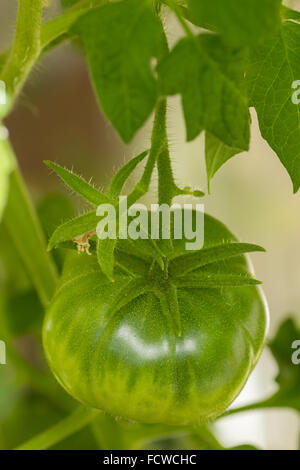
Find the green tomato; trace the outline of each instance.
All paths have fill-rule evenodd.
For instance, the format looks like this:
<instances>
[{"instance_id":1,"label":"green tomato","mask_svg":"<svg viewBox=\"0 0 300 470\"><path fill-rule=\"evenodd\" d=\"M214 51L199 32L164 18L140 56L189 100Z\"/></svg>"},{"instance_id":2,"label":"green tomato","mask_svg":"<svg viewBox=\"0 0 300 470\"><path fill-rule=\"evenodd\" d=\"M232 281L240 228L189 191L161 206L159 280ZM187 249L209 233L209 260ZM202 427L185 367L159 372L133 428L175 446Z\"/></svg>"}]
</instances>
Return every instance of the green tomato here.
<instances>
[{"instance_id":1,"label":"green tomato","mask_svg":"<svg viewBox=\"0 0 300 470\"><path fill-rule=\"evenodd\" d=\"M157 423L186 425L200 422L220 415L232 402L243 388L261 353L264 344L268 318L267 306L260 288L254 285L215 287L187 287L183 284L173 288L172 263L180 256L186 254L184 240L173 240L173 250L169 256L169 272L162 273L147 251L150 242L145 240L119 240L115 257L120 266L127 258L130 262L130 270L115 269L115 282L108 280L100 270L96 257L71 252L67 259L59 286L45 318L43 340L47 359L54 374L62 386L75 398L86 405L103 410L113 415L144 423ZM244 254L224 260L213 262L195 271L192 278L226 274L244 275L250 272L247 260ZM205 214L205 241L203 249L221 245L227 242L237 242L235 238L222 223Z\"/></svg>"}]
</instances>

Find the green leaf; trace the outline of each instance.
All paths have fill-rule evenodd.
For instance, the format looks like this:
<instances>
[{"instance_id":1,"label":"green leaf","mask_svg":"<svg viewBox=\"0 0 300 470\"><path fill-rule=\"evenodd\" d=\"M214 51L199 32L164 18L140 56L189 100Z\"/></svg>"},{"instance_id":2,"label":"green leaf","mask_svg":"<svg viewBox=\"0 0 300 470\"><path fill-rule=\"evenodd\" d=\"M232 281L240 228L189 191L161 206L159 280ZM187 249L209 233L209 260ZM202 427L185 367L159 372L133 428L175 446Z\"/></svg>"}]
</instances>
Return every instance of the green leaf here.
<instances>
[{"instance_id":1,"label":"green leaf","mask_svg":"<svg viewBox=\"0 0 300 470\"><path fill-rule=\"evenodd\" d=\"M108 190L108 197L115 199L121 194L123 188L125 183L133 171L134 171L138 164L144 160L148 153L148 151L144 151L136 157L132 159L119 170L112 180Z\"/></svg>"},{"instance_id":2,"label":"green leaf","mask_svg":"<svg viewBox=\"0 0 300 470\"><path fill-rule=\"evenodd\" d=\"M293 318L288 318L280 326L274 338L269 345L273 355L277 362L279 369L279 373L276 380L280 387L278 392L268 400L268 406L285 407L290 407L300 412L300 364L294 364L292 360L293 353L296 353L296 349L293 349L293 344L296 340L300 342L300 329L296 324ZM300 357L300 352L297 356ZM298 351L300 348L298 345Z\"/></svg>"},{"instance_id":3,"label":"green leaf","mask_svg":"<svg viewBox=\"0 0 300 470\"><path fill-rule=\"evenodd\" d=\"M100 218L96 214L96 210L93 211L88 212L80 216L70 220L59 226L54 232L50 239L48 246L48 250L50 250L61 243L72 239L78 236L97 229L96 228Z\"/></svg>"},{"instance_id":4,"label":"green leaf","mask_svg":"<svg viewBox=\"0 0 300 470\"><path fill-rule=\"evenodd\" d=\"M300 78L300 26L294 22L286 21L277 35L259 46L252 49L251 62L248 73L249 91L252 105L255 106L262 135L276 153L289 174L293 183L294 193L300 188L300 115L299 106L292 103L292 95L295 91L292 87L293 82Z\"/></svg>"},{"instance_id":5,"label":"green leaf","mask_svg":"<svg viewBox=\"0 0 300 470\"><path fill-rule=\"evenodd\" d=\"M224 40L231 45L237 46L246 45L253 45L275 32L280 25L280 12L281 0L242 0L226 0L188 0L188 4L191 12L191 19L194 18L197 24L204 24L208 28L221 34Z\"/></svg>"},{"instance_id":6,"label":"green leaf","mask_svg":"<svg viewBox=\"0 0 300 470\"><path fill-rule=\"evenodd\" d=\"M125 142L129 142L137 130L142 126L153 110L157 97L157 89L155 77L150 65L151 59L159 56L162 50L163 38L160 24L154 13L152 2L148 0L125 0L118 3L108 5L88 13L77 22L71 30L80 35L90 67L96 93L103 111Z\"/></svg>"},{"instance_id":7,"label":"green leaf","mask_svg":"<svg viewBox=\"0 0 300 470\"><path fill-rule=\"evenodd\" d=\"M169 270L172 275L183 276L192 271L194 271L202 267L216 262L221 261L247 253L254 252L265 252L264 248L257 245L245 243L236 243L225 243L222 245L202 249L194 253L187 254L176 258L170 262Z\"/></svg>"},{"instance_id":8,"label":"green leaf","mask_svg":"<svg viewBox=\"0 0 300 470\"><path fill-rule=\"evenodd\" d=\"M44 23L41 28L41 48L45 49L49 47L51 43L55 43L66 36L68 34L71 27L80 17L92 9L98 8L98 7L106 4L108 0L81 0L76 2L71 8L66 10L63 14L52 19Z\"/></svg>"},{"instance_id":9,"label":"green leaf","mask_svg":"<svg viewBox=\"0 0 300 470\"><path fill-rule=\"evenodd\" d=\"M282 13L282 17L286 19L292 19L298 21L300 20L300 12L292 9L285 6L282 6L281 13Z\"/></svg>"},{"instance_id":10,"label":"green leaf","mask_svg":"<svg viewBox=\"0 0 300 470\"><path fill-rule=\"evenodd\" d=\"M179 7L179 10L183 18L184 18L194 25L208 30L215 31L214 26L210 24L205 23L203 19L201 17L200 19L192 12L190 8L188 8L184 5Z\"/></svg>"},{"instance_id":11,"label":"green leaf","mask_svg":"<svg viewBox=\"0 0 300 470\"><path fill-rule=\"evenodd\" d=\"M230 159L234 156L240 153L240 150L231 147L225 144L220 140L208 132L206 132L205 137L205 147L206 167L208 182L208 188L210 191L210 183L213 177L218 170Z\"/></svg>"},{"instance_id":12,"label":"green leaf","mask_svg":"<svg viewBox=\"0 0 300 470\"><path fill-rule=\"evenodd\" d=\"M228 49L223 45L217 36L203 34L195 38L185 38L178 43L168 57L159 64L158 69L162 94L170 95L181 93L187 131L187 139L192 141L204 128L227 145L242 150L247 150L249 145L249 127L250 119L247 101L234 80L228 75L220 58L224 54L228 55ZM236 67L243 66L243 62L236 61ZM233 53L229 56L234 57Z\"/></svg>"},{"instance_id":13,"label":"green leaf","mask_svg":"<svg viewBox=\"0 0 300 470\"><path fill-rule=\"evenodd\" d=\"M211 52L222 68L223 73L233 81L240 92L244 95L246 100L247 94L244 74L248 58L248 51L244 49L220 48L216 47L211 49ZM208 182L208 187L210 190L210 181L223 164L235 155L240 153L240 149L231 147L225 144L219 139L209 132L206 132L205 143L206 166Z\"/></svg>"},{"instance_id":14,"label":"green leaf","mask_svg":"<svg viewBox=\"0 0 300 470\"><path fill-rule=\"evenodd\" d=\"M56 172L56 173L71 189L82 196L88 201L93 204L97 206L104 203L109 203L111 202L109 198L83 179L83 178L53 162L49 161L45 161L44 163Z\"/></svg>"},{"instance_id":15,"label":"green leaf","mask_svg":"<svg viewBox=\"0 0 300 470\"><path fill-rule=\"evenodd\" d=\"M0 222L8 199L9 185L10 174L11 174L15 167L15 161L13 156L7 143L6 134L6 129L0 125Z\"/></svg>"}]
</instances>

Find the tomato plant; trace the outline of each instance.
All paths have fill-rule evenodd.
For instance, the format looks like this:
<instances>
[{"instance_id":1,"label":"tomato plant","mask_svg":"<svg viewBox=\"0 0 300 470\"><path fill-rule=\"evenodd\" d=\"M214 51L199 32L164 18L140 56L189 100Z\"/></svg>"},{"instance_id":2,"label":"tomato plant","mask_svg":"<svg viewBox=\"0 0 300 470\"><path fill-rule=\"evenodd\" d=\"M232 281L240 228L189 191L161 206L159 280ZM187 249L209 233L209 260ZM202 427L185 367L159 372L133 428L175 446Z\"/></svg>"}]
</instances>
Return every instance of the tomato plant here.
<instances>
[{"instance_id":1,"label":"tomato plant","mask_svg":"<svg viewBox=\"0 0 300 470\"><path fill-rule=\"evenodd\" d=\"M260 246L240 241L219 220L190 207L191 232L197 237L201 229L196 222L203 216L203 246L190 250L191 240L185 229L187 214L177 201L189 200L198 203L204 195L202 188L180 187L176 182L169 143L167 105L170 96L180 95L188 142L205 133L205 156L208 186L216 173L229 159L249 149L251 125L250 107L255 107L262 136L274 151L289 175L296 193L300 185L300 137L298 105L293 98L299 66L300 13L282 4L281 0L118 0L61 0L58 16L44 20L44 11L52 2L40 0L19 0L14 39L9 49L0 54L0 255L5 275L0 290L1 337L7 348L7 356L19 382L27 386L31 394L12 407L17 390L11 377L3 373L4 407L13 411L0 418L0 426L8 436L4 446L21 449L72 448L131 449L148 447L157 438L173 439L176 447L220 449L226 448L214 437L210 423L222 416L254 409L280 407L300 411L299 370L291 360L291 346L299 337L299 328L292 318L286 320L268 345L279 367L276 392L264 400L238 408L228 408L244 387L266 344L268 309L259 281L255 279L247 253L265 251ZM90 208L78 216L69 200L61 196L47 197L36 207L32 203L20 171L5 124L34 67L46 54L66 41L74 41L87 61L97 101L103 113L123 142L128 145L153 114L152 135L143 152L132 158L115 173L106 191L101 191L74 172L50 161L45 162L71 190L85 199ZM48 360L49 369L32 363L16 348L14 339L28 333L33 334L37 344L43 343L44 353L38 352L39 361ZM173 209L170 236L164 236L164 226L153 237L151 216L164 223L163 210L172 206L176 197L177 206ZM158 178L154 211L136 204L149 193L156 171ZM37 418L14 440L10 431L18 420L19 413ZM125 190L128 180L139 166L142 170L131 190ZM180 32L175 42L170 40L169 25L176 21ZM121 203L125 197L128 210L125 237ZM104 223L107 212L113 214L113 237ZM15 319L13 313L23 311L22 320ZM43 409L44 425L37 417ZM180 228L181 238L174 234Z\"/></svg>"}]
</instances>

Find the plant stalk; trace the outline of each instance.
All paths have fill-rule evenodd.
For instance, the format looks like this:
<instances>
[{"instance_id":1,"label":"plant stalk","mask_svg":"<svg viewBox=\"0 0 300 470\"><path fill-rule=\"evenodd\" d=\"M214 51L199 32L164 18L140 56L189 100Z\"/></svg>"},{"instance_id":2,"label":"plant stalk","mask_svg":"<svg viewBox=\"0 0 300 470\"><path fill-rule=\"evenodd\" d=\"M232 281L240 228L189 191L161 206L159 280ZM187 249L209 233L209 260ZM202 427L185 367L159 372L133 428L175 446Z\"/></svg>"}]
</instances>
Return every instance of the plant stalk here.
<instances>
[{"instance_id":1,"label":"plant stalk","mask_svg":"<svg viewBox=\"0 0 300 470\"><path fill-rule=\"evenodd\" d=\"M74 412L64 419L31 439L15 449L16 450L44 450L48 449L69 436L80 430L93 421L99 413L99 411L91 408L86 408L80 405Z\"/></svg>"},{"instance_id":2,"label":"plant stalk","mask_svg":"<svg viewBox=\"0 0 300 470\"><path fill-rule=\"evenodd\" d=\"M13 44L2 71L1 79L5 84L9 102L13 103L20 91L28 76L40 53L40 33L42 17L42 0L19 0L15 37Z\"/></svg>"},{"instance_id":3,"label":"plant stalk","mask_svg":"<svg viewBox=\"0 0 300 470\"><path fill-rule=\"evenodd\" d=\"M53 295L57 280L57 273L55 265L50 255L46 250L46 241L37 216L31 202L16 162L15 167L10 176L10 185L8 199L3 217L3 221L10 235L30 277L37 291L42 304L47 307ZM15 159L11 146L7 138L6 141L1 141L1 148L2 152L7 152L10 159Z\"/></svg>"},{"instance_id":4,"label":"plant stalk","mask_svg":"<svg viewBox=\"0 0 300 470\"><path fill-rule=\"evenodd\" d=\"M264 400L240 407L231 409L227 411L218 418L218 419L229 416L233 415L233 414L262 409L275 407L279 405L274 404L274 399L277 395L277 393L275 393L275 394L268 398Z\"/></svg>"}]
</instances>

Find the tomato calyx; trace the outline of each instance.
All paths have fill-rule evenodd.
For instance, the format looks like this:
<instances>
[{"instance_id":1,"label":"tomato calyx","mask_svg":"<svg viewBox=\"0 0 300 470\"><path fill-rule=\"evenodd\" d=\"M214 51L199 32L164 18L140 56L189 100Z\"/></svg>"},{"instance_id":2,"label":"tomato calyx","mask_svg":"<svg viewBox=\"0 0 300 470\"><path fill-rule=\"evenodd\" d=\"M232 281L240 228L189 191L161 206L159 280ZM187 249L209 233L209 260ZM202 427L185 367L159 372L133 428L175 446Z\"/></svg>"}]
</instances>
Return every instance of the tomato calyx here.
<instances>
[{"instance_id":1,"label":"tomato calyx","mask_svg":"<svg viewBox=\"0 0 300 470\"><path fill-rule=\"evenodd\" d=\"M116 251L116 261L118 266L135 276L141 276L146 278L148 282L158 283L160 285L169 280L179 287L210 287L237 286L259 284L261 281L254 279L247 273L233 273L229 272L223 273L214 272L214 268L221 262L224 262L231 258L238 257L246 253L258 251L262 252L266 251L261 246L246 243L230 242L202 249L192 253L186 254L172 258L164 255L162 268L156 259L150 257L145 259L140 256L137 249L135 255L127 254L117 248ZM207 267L212 267L212 270L207 271Z\"/></svg>"},{"instance_id":2,"label":"tomato calyx","mask_svg":"<svg viewBox=\"0 0 300 470\"><path fill-rule=\"evenodd\" d=\"M121 289L110 308L115 312L144 293L151 293L159 300L162 312L169 319L173 326L174 332L177 336L181 336L181 328L180 311L178 303L178 289L216 289L228 287L254 286L262 283L254 278L248 273L242 272L219 272L216 268L219 263L233 257L237 257L246 252L264 251L264 249L256 245L232 242L203 249L194 253L175 257L171 259L165 256L163 268L157 263L156 259L141 257L137 249L135 255L128 254L116 248L116 264L128 277L128 283ZM208 265L211 269L207 270Z\"/></svg>"}]
</instances>

